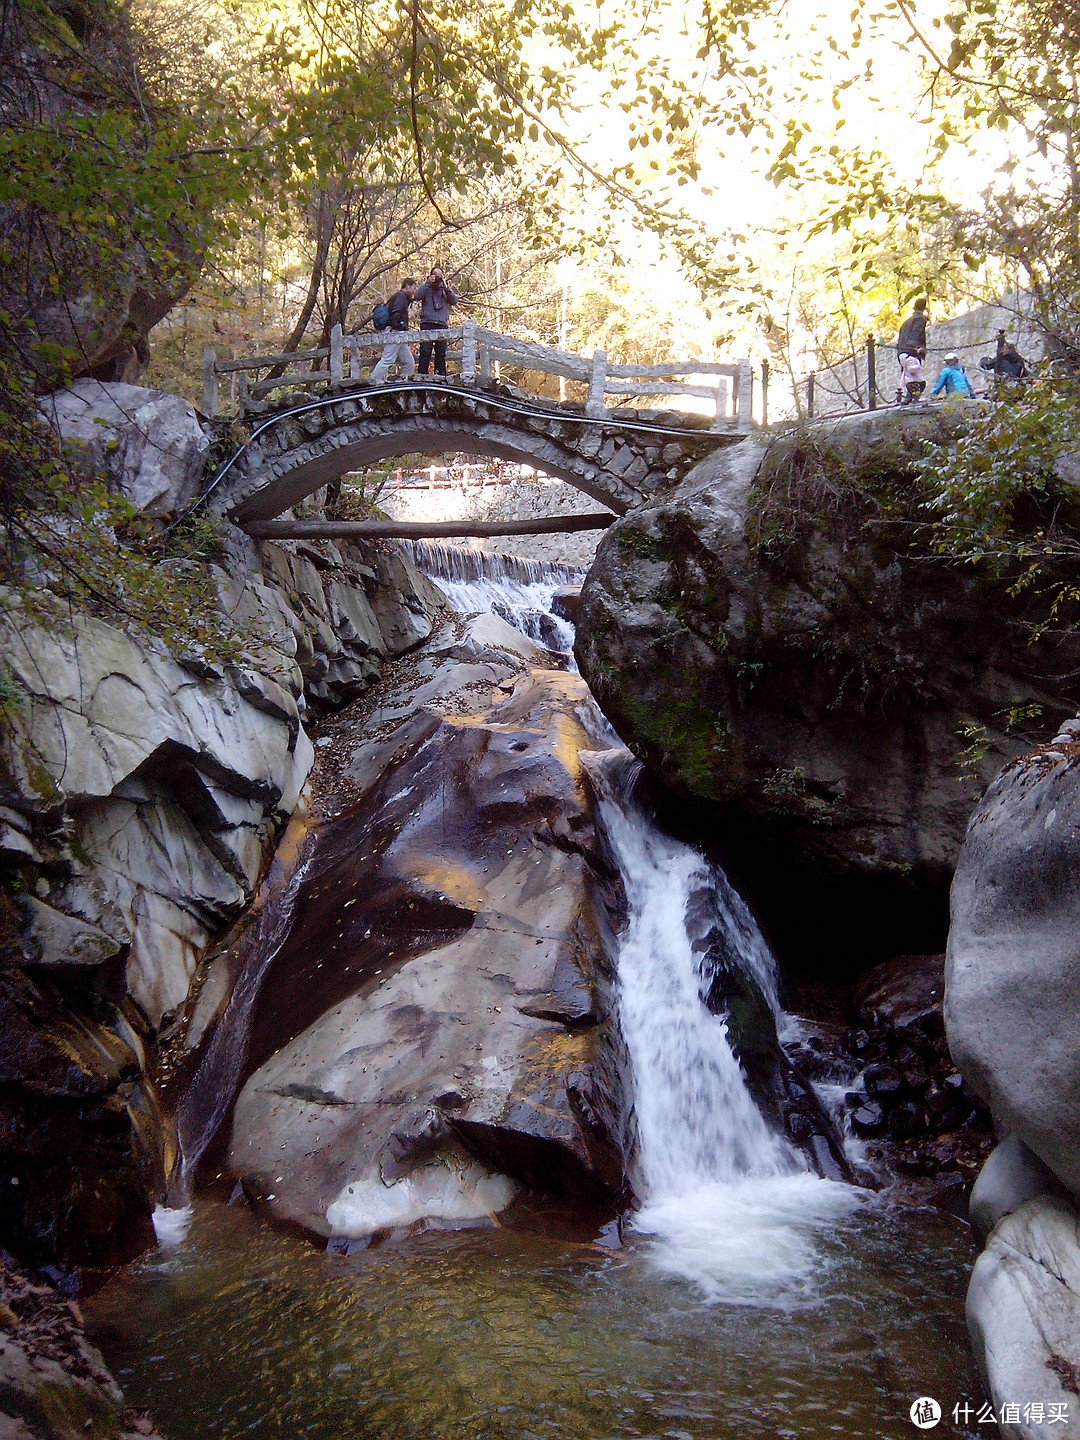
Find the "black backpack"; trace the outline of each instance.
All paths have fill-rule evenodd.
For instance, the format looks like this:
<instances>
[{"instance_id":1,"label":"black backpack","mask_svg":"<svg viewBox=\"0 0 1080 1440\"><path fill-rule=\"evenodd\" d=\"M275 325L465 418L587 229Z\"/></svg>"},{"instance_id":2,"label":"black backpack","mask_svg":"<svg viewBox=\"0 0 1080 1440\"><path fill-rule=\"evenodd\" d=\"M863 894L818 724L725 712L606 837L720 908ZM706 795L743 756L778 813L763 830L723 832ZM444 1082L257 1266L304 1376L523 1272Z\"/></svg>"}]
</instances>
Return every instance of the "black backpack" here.
<instances>
[{"instance_id":1,"label":"black backpack","mask_svg":"<svg viewBox=\"0 0 1080 1440\"><path fill-rule=\"evenodd\" d=\"M374 307L371 318L373 328L377 331L386 331L389 327L391 318L389 306L386 302L381 302Z\"/></svg>"}]
</instances>

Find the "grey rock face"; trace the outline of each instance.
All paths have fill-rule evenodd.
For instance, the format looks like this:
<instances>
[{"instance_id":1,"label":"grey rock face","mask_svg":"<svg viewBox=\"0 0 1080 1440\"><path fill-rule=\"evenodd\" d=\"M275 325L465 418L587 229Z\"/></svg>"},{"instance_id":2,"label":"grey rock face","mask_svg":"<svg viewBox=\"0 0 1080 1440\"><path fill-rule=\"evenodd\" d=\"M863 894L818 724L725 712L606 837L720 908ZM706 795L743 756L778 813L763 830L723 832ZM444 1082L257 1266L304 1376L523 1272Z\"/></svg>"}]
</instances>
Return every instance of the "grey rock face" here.
<instances>
[{"instance_id":1,"label":"grey rock face","mask_svg":"<svg viewBox=\"0 0 1080 1440\"><path fill-rule=\"evenodd\" d=\"M1067 1422L1053 1426L1056 1435L1080 1435L1080 1406L1076 1397L1080 1370L1080 1246L1077 1211L1062 1200L1044 1196L1025 1203L998 1223L973 1271L967 1302L967 1315L973 1346L996 1412L1001 1415L1004 1404L1017 1405L1017 1418L999 1427L1008 1440L1036 1440L1047 1433L1051 1405ZM1032 1402L1042 1406L1041 1420L1033 1419L1024 1407Z\"/></svg>"},{"instance_id":2,"label":"grey rock face","mask_svg":"<svg viewBox=\"0 0 1080 1440\"><path fill-rule=\"evenodd\" d=\"M67 390L55 392L41 401L41 415L59 435L67 453L79 467L107 475L110 486L152 517L161 517L184 509L198 493L210 445L209 436L200 425L192 406L180 397L120 382L105 382L84 377Z\"/></svg>"},{"instance_id":3,"label":"grey rock face","mask_svg":"<svg viewBox=\"0 0 1080 1440\"><path fill-rule=\"evenodd\" d=\"M25 695L8 740L8 764L13 802L52 835L50 860L61 861L68 875L50 895L50 904L104 933L116 946L127 946L128 989L153 1027L184 1002L196 963L216 929L249 898L277 817L291 813L312 759L311 744L296 722L252 704L226 679L207 684L167 655L146 648L102 621L77 617L70 632L25 623L13 608L0 621L4 656ZM56 828L65 809L70 818Z\"/></svg>"},{"instance_id":4,"label":"grey rock face","mask_svg":"<svg viewBox=\"0 0 1080 1440\"><path fill-rule=\"evenodd\" d=\"M705 806L709 831L741 855L756 845L772 869L787 862L801 874L839 884L867 880L943 900L975 796L1000 765L1032 743L1007 729L1009 708L1033 700L1049 724L1075 710L1068 685L1053 679L1080 660L1080 642L1066 642L1067 655L1030 643L1017 602L976 571L915 560L907 526L895 526L864 497L876 485L911 486L905 472L938 420L893 410L817 428L819 453L803 453L800 438L780 438L767 453L752 440L709 458L664 498L631 511L606 532L582 592L577 647L580 666L606 714L635 753L677 794ZM803 481L810 463L833 468L870 509L857 523L830 503L827 488L808 497ZM901 938L910 949L938 936ZM973 751L965 727L986 741Z\"/></svg>"},{"instance_id":5,"label":"grey rock face","mask_svg":"<svg viewBox=\"0 0 1080 1440\"><path fill-rule=\"evenodd\" d=\"M990 787L973 817L954 880L946 981L945 1017L951 1049L966 1078L990 1105L999 1129L1014 1133L1075 1193L1080 1191L1080 865L1080 759L1071 743L1028 756L1003 771Z\"/></svg>"},{"instance_id":6,"label":"grey rock face","mask_svg":"<svg viewBox=\"0 0 1080 1440\"><path fill-rule=\"evenodd\" d=\"M1067 1201L1067 1192L1046 1165L1025 1146L1018 1136L1012 1134L999 1144L988 1158L975 1183L970 1197L969 1214L972 1226L984 1242L1000 1220L1037 1196L1050 1194Z\"/></svg>"},{"instance_id":7,"label":"grey rock face","mask_svg":"<svg viewBox=\"0 0 1080 1440\"><path fill-rule=\"evenodd\" d=\"M604 746L602 722L581 680L553 667L551 657L492 616L445 627L382 691L369 716L338 723L314 773L295 871L262 898L254 946L289 926L254 1017L250 1051L256 1065L235 1106L229 1163L250 1194L279 1217L342 1242L413 1225L485 1222L523 1190L559 1191L611 1207L623 1192L625 1102L609 997L613 915L620 913L621 892L596 835L580 752ZM181 1115L182 1132L198 1123L202 1098L193 1091ZM208 1072L206 1103L219 1084Z\"/></svg>"}]
</instances>

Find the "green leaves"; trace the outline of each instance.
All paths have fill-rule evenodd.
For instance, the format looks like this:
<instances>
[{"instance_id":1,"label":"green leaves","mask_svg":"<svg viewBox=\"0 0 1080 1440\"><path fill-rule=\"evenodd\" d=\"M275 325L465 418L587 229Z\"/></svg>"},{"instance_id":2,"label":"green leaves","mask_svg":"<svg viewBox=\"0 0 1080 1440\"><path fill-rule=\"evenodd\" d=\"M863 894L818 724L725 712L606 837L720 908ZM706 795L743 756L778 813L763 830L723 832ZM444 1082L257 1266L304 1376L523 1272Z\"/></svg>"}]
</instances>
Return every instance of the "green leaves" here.
<instances>
[{"instance_id":1,"label":"green leaves","mask_svg":"<svg viewBox=\"0 0 1080 1440\"><path fill-rule=\"evenodd\" d=\"M1072 577L1080 550L1080 489L1063 477L1071 473L1060 457L1080 453L1080 384L1075 377L1045 376L1032 387L1008 386L995 404L950 442L931 447L916 468L933 493L927 507L933 519L933 548L939 556L983 566L1012 581L1012 593L1031 592L1041 601L1043 618L1037 627L1037 634L1052 626L1080 624L1076 585Z\"/></svg>"}]
</instances>

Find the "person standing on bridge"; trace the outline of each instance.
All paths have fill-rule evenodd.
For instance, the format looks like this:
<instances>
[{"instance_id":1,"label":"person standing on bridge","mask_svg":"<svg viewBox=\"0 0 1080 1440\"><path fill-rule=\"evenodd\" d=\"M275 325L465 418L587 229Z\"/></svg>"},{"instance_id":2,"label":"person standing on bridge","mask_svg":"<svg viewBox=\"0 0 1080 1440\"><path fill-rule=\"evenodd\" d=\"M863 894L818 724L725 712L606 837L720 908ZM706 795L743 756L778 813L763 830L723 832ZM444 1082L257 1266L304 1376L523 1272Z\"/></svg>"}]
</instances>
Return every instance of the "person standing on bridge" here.
<instances>
[{"instance_id":1,"label":"person standing on bridge","mask_svg":"<svg viewBox=\"0 0 1080 1440\"><path fill-rule=\"evenodd\" d=\"M372 371L372 383L377 384L384 383L391 367L396 363L401 365L403 379L410 379L415 372L416 364L409 344L399 336L409 330L409 309L416 295L417 283L414 277L407 277L402 282L401 288L388 301L389 321L382 356Z\"/></svg>"},{"instance_id":2,"label":"person standing on bridge","mask_svg":"<svg viewBox=\"0 0 1080 1440\"><path fill-rule=\"evenodd\" d=\"M432 267L427 281L416 291L416 299L421 303L420 326L421 332L439 331L449 329L450 309L458 303L458 296L446 282L440 267ZM421 341L419 352L419 374L425 376L429 373L433 351L436 376L446 377L447 339L436 339L429 341Z\"/></svg>"}]
</instances>

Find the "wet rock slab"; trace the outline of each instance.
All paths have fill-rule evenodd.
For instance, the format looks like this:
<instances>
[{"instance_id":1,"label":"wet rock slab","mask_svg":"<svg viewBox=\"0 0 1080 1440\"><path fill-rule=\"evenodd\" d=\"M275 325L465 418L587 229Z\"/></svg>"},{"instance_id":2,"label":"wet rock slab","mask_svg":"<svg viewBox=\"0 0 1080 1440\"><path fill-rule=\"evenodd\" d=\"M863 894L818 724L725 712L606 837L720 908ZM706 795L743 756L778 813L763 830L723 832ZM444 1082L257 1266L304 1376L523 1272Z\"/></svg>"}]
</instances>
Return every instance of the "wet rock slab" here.
<instances>
[{"instance_id":1,"label":"wet rock slab","mask_svg":"<svg viewBox=\"0 0 1080 1440\"><path fill-rule=\"evenodd\" d=\"M613 1207L625 1198L622 1070L609 993L622 890L597 836L581 753L607 746L603 723L581 679L560 669L561 662L491 616L446 626L421 653L393 666L373 708L344 714L325 735L311 791L309 827L293 882L265 904L295 908L253 1017L247 1078L235 1107L228 1163L247 1191L276 1217L342 1242L414 1225L485 1222L523 1192L558 1193Z\"/></svg>"}]
</instances>

